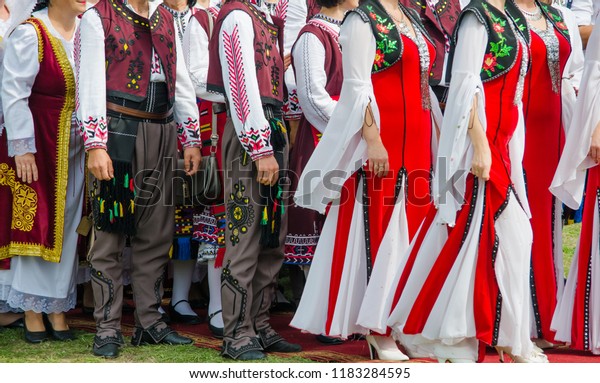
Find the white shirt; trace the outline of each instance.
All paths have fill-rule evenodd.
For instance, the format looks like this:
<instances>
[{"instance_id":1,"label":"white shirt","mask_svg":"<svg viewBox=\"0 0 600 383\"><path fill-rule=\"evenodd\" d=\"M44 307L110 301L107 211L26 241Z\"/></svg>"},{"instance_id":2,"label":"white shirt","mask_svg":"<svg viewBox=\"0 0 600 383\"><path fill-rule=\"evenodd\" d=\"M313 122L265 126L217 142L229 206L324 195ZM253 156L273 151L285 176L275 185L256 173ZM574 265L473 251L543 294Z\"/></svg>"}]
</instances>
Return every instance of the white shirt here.
<instances>
[{"instance_id":1,"label":"white shirt","mask_svg":"<svg viewBox=\"0 0 600 383\"><path fill-rule=\"evenodd\" d=\"M228 14L222 22L221 29L219 33L219 58L222 66L223 80L226 96L232 111L231 116L238 137L243 147L253 160L272 155L273 151L270 141L271 128L264 114L256 73L254 45L254 32L252 19L245 11L235 10ZM259 6L253 5L261 11L270 23L272 20L264 3Z\"/></svg>"},{"instance_id":2,"label":"white shirt","mask_svg":"<svg viewBox=\"0 0 600 383\"><path fill-rule=\"evenodd\" d=\"M570 9L575 14L577 21L578 25L582 26L589 25L593 25L597 15L600 13L600 0L573 0ZM565 0L565 4L569 1Z\"/></svg>"},{"instance_id":3,"label":"white shirt","mask_svg":"<svg viewBox=\"0 0 600 383\"><path fill-rule=\"evenodd\" d=\"M302 34L298 39L292 52L299 100L304 115L310 124L316 128L316 129L323 134L338 101L333 100L325 88L327 81L327 77L325 67L326 56L325 49L320 40L314 34L306 32ZM329 28L333 34L339 35L340 27L334 23L319 19L314 21L322 24L325 28Z\"/></svg>"},{"instance_id":4,"label":"white shirt","mask_svg":"<svg viewBox=\"0 0 600 383\"><path fill-rule=\"evenodd\" d=\"M40 69L38 41L38 37L35 27L29 24L23 24L18 26L6 41L6 48L5 52L1 94L4 108L5 126L7 134L9 156L20 155L28 153L36 153L34 121L28 102L35 81ZM63 46L72 68L74 69L74 40L65 40L52 25L48 17L48 12L47 8L32 15L43 22L50 34L59 40Z\"/></svg>"},{"instance_id":5,"label":"white shirt","mask_svg":"<svg viewBox=\"0 0 600 383\"><path fill-rule=\"evenodd\" d=\"M76 54L78 59L76 70L77 83L78 87L77 118L84 139L86 151L93 148L106 148L107 137L106 112L106 79L105 56L105 35L101 20L97 12L93 10L89 10L83 15L78 33L79 41ZM176 67L176 82L174 112L174 117L178 130L179 140L184 148L201 146L201 142L199 138L199 118L193 86L186 69L181 40L175 36L177 58ZM151 82L166 82L166 77L158 56L153 53L153 68L150 79ZM149 15L154 14L161 2L149 2ZM126 5L132 10L132 6Z\"/></svg>"}]
</instances>

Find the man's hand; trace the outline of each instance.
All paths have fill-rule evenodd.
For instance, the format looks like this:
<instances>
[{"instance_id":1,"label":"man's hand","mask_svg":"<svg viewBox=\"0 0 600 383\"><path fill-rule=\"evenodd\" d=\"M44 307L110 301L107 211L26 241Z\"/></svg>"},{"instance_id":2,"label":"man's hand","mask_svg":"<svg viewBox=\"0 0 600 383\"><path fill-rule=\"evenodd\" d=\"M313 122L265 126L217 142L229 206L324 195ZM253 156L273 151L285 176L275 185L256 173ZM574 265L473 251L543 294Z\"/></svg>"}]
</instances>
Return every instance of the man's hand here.
<instances>
[{"instance_id":1,"label":"man's hand","mask_svg":"<svg viewBox=\"0 0 600 383\"><path fill-rule=\"evenodd\" d=\"M201 155L200 148L194 147L196 148L188 148L184 149L184 155L185 171L188 176L192 176L199 170L201 162Z\"/></svg>"},{"instance_id":2,"label":"man's hand","mask_svg":"<svg viewBox=\"0 0 600 383\"><path fill-rule=\"evenodd\" d=\"M106 181L111 180L114 176L114 171L111 159L106 150L101 148L93 149L88 151L88 168L96 179L102 181Z\"/></svg>"},{"instance_id":3,"label":"man's hand","mask_svg":"<svg viewBox=\"0 0 600 383\"><path fill-rule=\"evenodd\" d=\"M274 156L270 156L261 158L256 161L257 169L257 181L264 185L271 186L275 185L278 179L279 175L279 166Z\"/></svg>"},{"instance_id":4,"label":"man's hand","mask_svg":"<svg viewBox=\"0 0 600 383\"><path fill-rule=\"evenodd\" d=\"M33 153L25 153L27 154L15 156L15 160L17 175L22 181L30 184L34 182L38 181L38 170L36 164L35 157Z\"/></svg>"}]
</instances>

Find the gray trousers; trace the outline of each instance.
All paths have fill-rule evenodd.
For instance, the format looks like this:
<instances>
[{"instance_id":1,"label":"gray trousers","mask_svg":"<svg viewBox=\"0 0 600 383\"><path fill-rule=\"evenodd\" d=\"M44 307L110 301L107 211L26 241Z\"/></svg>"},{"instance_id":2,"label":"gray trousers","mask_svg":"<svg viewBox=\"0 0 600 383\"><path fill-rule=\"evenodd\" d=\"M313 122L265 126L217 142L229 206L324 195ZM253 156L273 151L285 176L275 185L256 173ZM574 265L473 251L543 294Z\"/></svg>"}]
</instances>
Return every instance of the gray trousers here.
<instances>
[{"instance_id":1,"label":"gray trousers","mask_svg":"<svg viewBox=\"0 0 600 383\"><path fill-rule=\"evenodd\" d=\"M136 140L133 167L136 189L136 201L135 212L136 234L129 239L132 249L131 266L131 281L133 290L135 307L135 326L144 329L152 327L159 331L166 327L158 310L163 296L163 280L172 242L174 222L174 208L172 198L172 183L174 164L170 159L176 160L177 154L177 131L175 123L165 124L140 123ZM95 308L94 316L97 329L97 340L112 338L123 339L120 332L123 300L123 288L122 277L124 264L121 255L126 243L126 235L95 230L95 239L89 255L92 270L91 279L94 294Z\"/></svg>"},{"instance_id":2,"label":"gray trousers","mask_svg":"<svg viewBox=\"0 0 600 383\"><path fill-rule=\"evenodd\" d=\"M278 273L284 261L284 244L287 231L287 215L282 216L280 235L280 247L274 249L262 247L259 243L261 235L261 217L264 206L261 206L260 185L256 179L257 174L255 165L249 157L244 162L244 151L237 136L232 122L229 118L225 127L222 147L223 165L225 169L224 182L225 202L227 215L226 238L226 248L221 286L224 327L223 354L235 359L244 352L252 350L261 350L283 339L269 325L269 311ZM288 161L288 145L283 151L284 163L283 169L287 169Z\"/></svg>"}]
</instances>

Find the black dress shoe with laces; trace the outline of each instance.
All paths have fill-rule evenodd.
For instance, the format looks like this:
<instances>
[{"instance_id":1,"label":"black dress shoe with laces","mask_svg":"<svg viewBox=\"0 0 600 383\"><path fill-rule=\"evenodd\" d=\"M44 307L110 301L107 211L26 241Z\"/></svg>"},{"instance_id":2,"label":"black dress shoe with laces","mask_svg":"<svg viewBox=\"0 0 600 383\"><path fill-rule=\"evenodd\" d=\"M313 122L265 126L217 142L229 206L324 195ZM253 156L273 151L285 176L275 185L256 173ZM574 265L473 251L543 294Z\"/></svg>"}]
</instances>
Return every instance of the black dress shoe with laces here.
<instances>
[{"instance_id":1,"label":"black dress shoe with laces","mask_svg":"<svg viewBox=\"0 0 600 383\"><path fill-rule=\"evenodd\" d=\"M243 361L247 361L265 359L266 355L262 352L258 350L251 350L243 353L238 356L236 360Z\"/></svg>"},{"instance_id":2,"label":"black dress shoe with laces","mask_svg":"<svg viewBox=\"0 0 600 383\"><path fill-rule=\"evenodd\" d=\"M110 359L117 358L119 355L120 349L119 345L113 343L109 343L102 346L97 346L95 343L93 346L93 351L94 355Z\"/></svg>"},{"instance_id":3,"label":"black dress shoe with laces","mask_svg":"<svg viewBox=\"0 0 600 383\"><path fill-rule=\"evenodd\" d=\"M137 346L151 344L185 345L192 344L193 340L190 338L179 335L178 333L167 326L160 330L156 330L157 325L155 325L145 330L138 327L135 330L131 342L133 346Z\"/></svg>"}]
</instances>

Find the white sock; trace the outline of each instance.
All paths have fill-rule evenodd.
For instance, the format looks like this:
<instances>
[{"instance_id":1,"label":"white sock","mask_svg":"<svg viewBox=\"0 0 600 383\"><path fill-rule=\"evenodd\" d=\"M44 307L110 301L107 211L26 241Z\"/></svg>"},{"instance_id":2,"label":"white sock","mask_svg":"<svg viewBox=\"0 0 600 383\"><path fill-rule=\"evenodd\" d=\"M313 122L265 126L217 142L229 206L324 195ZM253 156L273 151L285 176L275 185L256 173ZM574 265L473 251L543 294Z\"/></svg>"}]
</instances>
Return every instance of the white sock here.
<instances>
[{"instance_id":1,"label":"white sock","mask_svg":"<svg viewBox=\"0 0 600 383\"><path fill-rule=\"evenodd\" d=\"M208 261L208 273L209 295L210 293L208 311L209 315L218 311L222 309L221 302L221 276L222 268L214 268L215 260L210 260L212 261ZM216 327L224 327L221 311L210 320L210 324Z\"/></svg>"},{"instance_id":2,"label":"white sock","mask_svg":"<svg viewBox=\"0 0 600 383\"><path fill-rule=\"evenodd\" d=\"M184 315L197 315L192 309L188 303L190 287L192 282L192 278L194 271L196 260L185 260L183 261L177 260L172 261L173 269L173 284L171 304L178 313Z\"/></svg>"}]
</instances>

